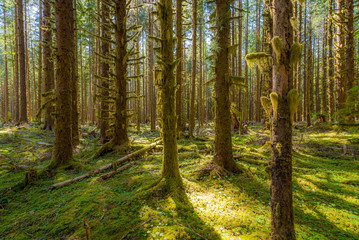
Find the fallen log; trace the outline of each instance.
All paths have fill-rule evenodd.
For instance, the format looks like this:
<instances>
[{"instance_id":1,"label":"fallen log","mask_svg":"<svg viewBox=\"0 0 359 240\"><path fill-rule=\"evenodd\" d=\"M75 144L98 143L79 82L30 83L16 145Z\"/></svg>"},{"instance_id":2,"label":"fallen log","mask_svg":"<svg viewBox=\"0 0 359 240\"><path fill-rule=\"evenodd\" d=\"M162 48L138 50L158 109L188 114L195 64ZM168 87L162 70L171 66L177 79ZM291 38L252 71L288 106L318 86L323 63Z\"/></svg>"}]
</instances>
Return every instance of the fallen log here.
<instances>
[{"instance_id":1,"label":"fallen log","mask_svg":"<svg viewBox=\"0 0 359 240\"><path fill-rule=\"evenodd\" d=\"M138 162L144 159L139 159L141 160L132 161L115 170L102 175L95 180L95 183L105 180L115 175L116 174L125 170L136 164Z\"/></svg>"},{"instance_id":2,"label":"fallen log","mask_svg":"<svg viewBox=\"0 0 359 240\"><path fill-rule=\"evenodd\" d=\"M193 153L210 153L214 151L213 149L204 149L200 150L190 151L178 152L178 155ZM153 152L155 153L151 153L150 155L163 155L163 152Z\"/></svg>"},{"instance_id":3,"label":"fallen log","mask_svg":"<svg viewBox=\"0 0 359 240\"><path fill-rule=\"evenodd\" d=\"M52 185L48 188L52 189L64 186L65 185L84 179L97 174L113 167L113 163L110 163L100 168L97 168L87 173L77 177L58 183ZM129 160L134 157L138 156L144 153L160 144L162 140L160 140L156 142L151 144L150 145L132 153L125 156L113 162L117 165L121 164Z\"/></svg>"}]
</instances>

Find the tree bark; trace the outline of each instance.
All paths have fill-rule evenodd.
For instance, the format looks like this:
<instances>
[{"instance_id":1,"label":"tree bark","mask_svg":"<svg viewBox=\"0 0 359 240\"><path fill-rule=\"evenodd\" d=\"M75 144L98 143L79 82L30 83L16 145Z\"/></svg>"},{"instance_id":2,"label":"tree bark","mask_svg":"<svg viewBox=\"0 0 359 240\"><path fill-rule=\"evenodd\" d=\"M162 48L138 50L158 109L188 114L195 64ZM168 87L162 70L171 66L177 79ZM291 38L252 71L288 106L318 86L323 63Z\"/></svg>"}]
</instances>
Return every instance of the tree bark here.
<instances>
[{"instance_id":1,"label":"tree bark","mask_svg":"<svg viewBox=\"0 0 359 240\"><path fill-rule=\"evenodd\" d=\"M334 66L333 45L333 1L335 0L328 0L329 15L328 18L328 68L329 92L329 117L331 121L334 121L334 106L335 102L334 95Z\"/></svg>"},{"instance_id":2,"label":"tree bark","mask_svg":"<svg viewBox=\"0 0 359 240\"><path fill-rule=\"evenodd\" d=\"M214 86L215 92L214 101L215 99L215 148L213 162L216 165L230 172L239 173L240 170L233 158L232 150L231 127L231 118L230 109L231 105L229 97L230 86L229 71L229 54L230 32L230 3L225 0L215 0L216 6L217 20L216 25L217 31L216 36L216 40L218 47L215 58L215 73L216 77Z\"/></svg>"},{"instance_id":3,"label":"tree bark","mask_svg":"<svg viewBox=\"0 0 359 240\"><path fill-rule=\"evenodd\" d=\"M3 7L4 25L4 50L5 54L4 59L5 74L4 93L4 106L5 104L4 111L4 115L5 123L9 123L9 116L8 114L9 110L8 108L9 106L8 82L8 73L7 54L7 38L6 25L7 27L6 20L6 10L4 6Z\"/></svg>"},{"instance_id":4,"label":"tree bark","mask_svg":"<svg viewBox=\"0 0 359 240\"><path fill-rule=\"evenodd\" d=\"M190 107L189 128L189 137L193 138L193 133L195 126L195 105L196 89L196 85L197 63L197 0L192 0L192 63L191 86Z\"/></svg>"},{"instance_id":5,"label":"tree bark","mask_svg":"<svg viewBox=\"0 0 359 240\"><path fill-rule=\"evenodd\" d=\"M74 21L73 0L57 0L55 4L56 34L56 44L57 50L56 54L57 58L56 61L57 65L56 76L56 105L55 110L56 114L55 121L55 139L52 160L52 167L56 168L60 166L70 165L73 157L72 150L72 81L73 77L72 66L74 63L74 50L75 46L74 39Z\"/></svg>"},{"instance_id":6,"label":"tree bark","mask_svg":"<svg viewBox=\"0 0 359 240\"><path fill-rule=\"evenodd\" d=\"M163 62L160 66L161 73L156 80L160 92L161 106L162 129L163 147L163 154L162 177L169 183L181 182L181 178L179 170L177 144L177 140L175 98L176 84L173 70L176 63L174 60L173 51L174 48L173 43L173 28L172 5L172 0L160 0L159 4L157 4L157 10L159 13L160 27L161 31L160 35L161 41L160 55Z\"/></svg>"},{"instance_id":7,"label":"tree bark","mask_svg":"<svg viewBox=\"0 0 359 240\"><path fill-rule=\"evenodd\" d=\"M16 0L17 4L17 16L18 48L18 55L19 53L18 59L19 63L20 93L20 112L19 121L23 123L28 121L27 111L26 86L26 74L25 53L25 47L24 32L23 1L21 0Z\"/></svg>"},{"instance_id":8,"label":"tree bark","mask_svg":"<svg viewBox=\"0 0 359 240\"><path fill-rule=\"evenodd\" d=\"M42 27L43 21L42 17L43 13L42 6L42 2L43 1L39 0L39 40L38 59L38 92L37 99L38 99L37 103L37 107L38 111L41 109L42 103L42 89L43 91L42 84L43 86L42 79L43 70L42 67L42 60L43 56L42 51ZM41 124L42 116L42 114L41 113L38 117L37 121L39 125Z\"/></svg>"},{"instance_id":9,"label":"tree bark","mask_svg":"<svg viewBox=\"0 0 359 240\"><path fill-rule=\"evenodd\" d=\"M153 53L153 42L149 40L149 66L148 70L149 80L149 85L150 105L150 110L151 128L151 132L157 131L156 130L156 101L155 94L154 81L153 68L154 64ZM153 24L152 7L150 8L149 17L149 36L153 36L154 33L153 28Z\"/></svg>"},{"instance_id":10,"label":"tree bark","mask_svg":"<svg viewBox=\"0 0 359 240\"><path fill-rule=\"evenodd\" d=\"M101 42L101 55L104 57L108 57L110 52L110 46L109 42L111 37L110 34L110 30L108 26L110 17L108 5L102 2L101 7L101 20L103 24L101 26L101 36L103 40ZM102 142L104 143L109 141L109 137L107 133L109 129L109 106L105 101L101 101L100 118L100 137ZM109 96L109 92L107 89L109 88L109 84L107 79L109 79L109 71L110 67L107 61L102 58L101 65L101 84L102 88L101 93L103 99L108 101Z\"/></svg>"},{"instance_id":11,"label":"tree bark","mask_svg":"<svg viewBox=\"0 0 359 240\"><path fill-rule=\"evenodd\" d=\"M347 35L346 40L346 77L347 75L346 82L346 87L345 91L346 91L348 95L347 100L347 121L353 123L355 122L355 116L353 113L355 110L355 100L357 96L358 91L354 92L349 92L355 85L355 60L354 56L355 52L354 47L354 0L347 0L346 3L347 3L346 8L347 14L346 31Z\"/></svg>"},{"instance_id":12,"label":"tree bark","mask_svg":"<svg viewBox=\"0 0 359 240\"><path fill-rule=\"evenodd\" d=\"M271 197L271 239L276 240L282 239L285 240L295 239L292 196L292 123L290 119L290 110L287 95L293 86L293 70L290 61L290 52L293 41L293 28L291 25L290 20L293 15L292 9L293 9L291 0L273 0L273 37L280 37L282 41L281 55L278 65L276 53L273 54L273 88L272 92L277 94L278 98L278 106L276 110L276 116L272 110L271 141L271 159L270 163L271 181L270 189Z\"/></svg>"},{"instance_id":13,"label":"tree bark","mask_svg":"<svg viewBox=\"0 0 359 240\"><path fill-rule=\"evenodd\" d=\"M44 40L43 48L44 70L45 93L51 92L54 88L54 66L52 56L52 37L51 14L51 5L49 1L44 1L43 18L44 16L43 22L43 26L44 26L43 30ZM55 111L51 104L45 109L45 120L43 128L44 129L49 131L54 129L54 121L51 113ZM48 102L54 96L49 96L45 97L45 102Z\"/></svg>"}]
</instances>

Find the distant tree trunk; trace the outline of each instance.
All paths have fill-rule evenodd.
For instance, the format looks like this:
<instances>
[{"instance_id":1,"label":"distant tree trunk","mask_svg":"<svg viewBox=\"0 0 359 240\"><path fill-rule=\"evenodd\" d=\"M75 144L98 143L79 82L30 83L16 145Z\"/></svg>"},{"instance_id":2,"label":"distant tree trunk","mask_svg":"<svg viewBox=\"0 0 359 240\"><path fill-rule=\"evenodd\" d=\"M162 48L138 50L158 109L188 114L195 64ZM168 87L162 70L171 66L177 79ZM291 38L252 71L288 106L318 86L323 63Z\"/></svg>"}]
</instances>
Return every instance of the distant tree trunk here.
<instances>
[{"instance_id":1,"label":"distant tree trunk","mask_svg":"<svg viewBox=\"0 0 359 240\"><path fill-rule=\"evenodd\" d=\"M192 0L192 69L191 80L192 78L191 85L190 107L189 128L189 136L193 138L193 133L195 126L195 106L196 88L196 84L197 62L197 57L196 59L197 53L197 0Z\"/></svg>"},{"instance_id":2,"label":"distant tree trunk","mask_svg":"<svg viewBox=\"0 0 359 240\"><path fill-rule=\"evenodd\" d=\"M15 97L14 95L15 101L14 107L15 109L15 122L19 122L20 120L20 106L19 85L19 37L18 18L19 20L18 13L18 6L16 1L15 8L15 22L16 20L15 27L15 45L14 64L14 83Z\"/></svg>"},{"instance_id":3,"label":"distant tree trunk","mask_svg":"<svg viewBox=\"0 0 359 240\"><path fill-rule=\"evenodd\" d=\"M357 97L356 93L349 92L355 85L355 60L354 56L355 52L354 47L354 0L347 0L346 11L347 11L346 32L347 35L346 40L346 77L347 75L346 83L346 87L345 91L348 93L347 102L347 121L352 123L355 122L355 116L353 113L355 110L355 104L354 102Z\"/></svg>"},{"instance_id":4,"label":"distant tree trunk","mask_svg":"<svg viewBox=\"0 0 359 240\"><path fill-rule=\"evenodd\" d=\"M109 92L107 89L109 88L109 84L107 79L109 79L109 71L110 67L108 62L102 59L101 64L101 79L102 77L101 84L102 88L101 92L102 98L106 101L101 101L100 118L100 137L102 142L104 143L109 141L109 138L107 132L109 129L109 106L106 102L109 97ZM101 28L101 36L103 40L101 42L101 55L104 57L108 57L110 52L110 46L109 42L110 38L110 30L108 26L110 17L108 5L102 2L101 7L101 19L102 23Z\"/></svg>"},{"instance_id":5,"label":"distant tree trunk","mask_svg":"<svg viewBox=\"0 0 359 240\"><path fill-rule=\"evenodd\" d=\"M345 73L346 69L345 54L345 32L344 25L345 19L344 12L345 4L345 0L336 0L337 4L336 23L337 29L336 36L335 51L336 55L335 58L336 62L335 67L336 65L335 77L337 84L338 103L337 110L339 112L345 110L346 94L346 82ZM340 121L344 121L344 112L341 112L339 119Z\"/></svg>"},{"instance_id":6,"label":"distant tree trunk","mask_svg":"<svg viewBox=\"0 0 359 240\"><path fill-rule=\"evenodd\" d=\"M238 0L239 17L238 22L238 71L237 76L243 77L242 76L243 72L242 71L242 42L243 22L242 4L242 0ZM240 116L240 120L243 120L243 93L242 88L239 88L238 95L238 109L241 114Z\"/></svg>"},{"instance_id":7,"label":"distant tree trunk","mask_svg":"<svg viewBox=\"0 0 359 240\"><path fill-rule=\"evenodd\" d=\"M327 42L327 31L325 19L324 20L324 27L322 43L322 88L322 97L321 101L322 105L321 112L322 115L327 116L328 114L328 107L327 100L328 98L327 93L328 95L327 86L327 48L326 50Z\"/></svg>"},{"instance_id":8,"label":"distant tree trunk","mask_svg":"<svg viewBox=\"0 0 359 240\"><path fill-rule=\"evenodd\" d=\"M335 0L328 0L329 15L328 18L328 68L329 92L329 117L331 121L334 121L334 106L335 102L334 91L334 66L333 45L333 1Z\"/></svg>"},{"instance_id":9,"label":"distant tree trunk","mask_svg":"<svg viewBox=\"0 0 359 240\"><path fill-rule=\"evenodd\" d=\"M42 51L42 29L43 25L42 12L42 2L43 1L39 0L39 40L38 59L38 93L37 100L38 98L37 106L38 112L41 108L42 102L42 84L43 86L42 79L42 60L43 56ZM38 117L37 121L40 126L41 123L42 115L41 113Z\"/></svg>"},{"instance_id":10,"label":"distant tree trunk","mask_svg":"<svg viewBox=\"0 0 359 240\"><path fill-rule=\"evenodd\" d=\"M181 182L181 178L179 170L177 144L176 116L175 101L176 84L173 70L175 63L173 53L174 46L173 45L173 28L172 5L172 0L160 0L159 4L157 4L157 10L159 13L160 27L161 31L160 38L162 39L160 53L161 58L164 64L160 64L161 73L157 81L160 94L161 104L162 131L163 145L163 154L162 177L170 184L178 184Z\"/></svg>"},{"instance_id":11,"label":"distant tree trunk","mask_svg":"<svg viewBox=\"0 0 359 240\"><path fill-rule=\"evenodd\" d=\"M316 72L315 89L315 110L316 114L319 114L321 112L320 97L320 87L319 82L320 64L320 51L319 38L318 36L317 47L317 65Z\"/></svg>"},{"instance_id":12,"label":"distant tree trunk","mask_svg":"<svg viewBox=\"0 0 359 240\"><path fill-rule=\"evenodd\" d=\"M30 69L29 64L30 66L29 55L28 35L28 27L27 14L28 10L27 5L27 1L25 0L24 3L24 36L25 56L25 67L26 71L25 74L26 82L27 100L28 120L31 121L32 121L32 107L31 92L31 88L30 79L31 81L30 74ZM31 33L31 29L30 28L30 31ZM31 24L30 27L31 28Z\"/></svg>"},{"instance_id":13,"label":"distant tree trunk","mask_svg":"<svg viewBox=\"0 0 359 240\"><path fill-rule=\"evenodd\" d=\"M204 26L203 17L203 3L200 3L201 8L200 13L201 11L200 20L199 39L200 56L198 57L200 58L199 63L199 75L198 94L198 132L203 125L204 114L203 113L203 24Z\"/></svg>"},{"instance_id":14,"label":"distant tree trunk","mask_svg":"<svg viewBox=\"0 0 359 240\"><path fill-rule=\"evenodd\" d=\"M9 109L8 110L9 105L8 98L9 100L8 87L8 74L7 55L7 38L6 25L7 27L6 20L6 10L4 5L3 7L4 25L4 49L5 55L4 53L5 74L4 93L4 105L5 105L4 109L4 113L5 123L9 123L9 119L8 115Z\"/></svg>"},{"instance_id":15,"label":"distant tree trunk","mask_svg":"<svg viewBox=\"0 0 359 240\"><path fill-rule=\"evenodd\" d=\"M156 131L156 103L155 92L154 83L153 68L154 64L153 53L153 42L149 40L149 66L148 70L149 80L149 88L150 102L150 106L151 132L152 132ZM151 7L149 14L149 36L153 36L154 33L153 28L153 22L152 9Z\"/></svg>"},{"instance_id":16,"label":"distant tree trunk","mask_svg":"<svg viewBox=\"0 0 359 240\"><path fill-rule=\"evenodd\" d=\"M303 119L304 121L307 117L307 111L308 113L307 104L308 100L307 89L307 80L308 82L307 75L307 70L308 69L304 68L303 73L303 108L302 106L303 111L302 113ZM307 7L305 2L304 21L304 28L303 53L303 57L304 61L307 61ZM307 62L303 65L305 66L310 63Z\"/></svg>"},{"instance_id":17,"label":"distant tree trunk","mask_svg":"<svg viewBox=\"0 0 359 240\"><path fill-rule=\"evenodd\" d=\"M302 83L302 76L301 71L302 61L302 57L301 57L298 62L297 65L297 88L299 95L301 95ZM299 21L298 26L299 24L298 32L298 36L297 34L298 39L298 43L301 43L302 41L302 6L300 3L299 8ZM302 119L302 98L300 98L299 103L297 114L297 118L296 119L297 121L301 121Z\"/></svg>"},{"instance_id":18,"label":"distant tree trunk","mask_svg":"<svg viewBox=\"0 0 359 240\"><path fill-rule=\"evenodd\" d=\"M290 117L290 106L288 94L293 86L293 70L290 63L290 52L293 39L293 28L291 25L290 20L293 15L292 9L292 2L289 0L273 0L273 36L278 37L282 39L281 55L278 63L276 53L273 54L273 88L272 92L277 96L277 109L273 109L272 114L271 137L271 159L270 163L271 181L270 189L271 197L271 234L270 239L277 240L288 240L295 239L294 223L293 216L292 189L292 123Z\"/></svg>"},{"instance_id":19,"label":"distant tree trunk","mask_svg":"<svg viewBox=\"0 0 359 240\"><path fill-rule=\"evenodd\" d=\"M313 96L312 92L313 86L313 71L312 64L313 60L312 41L311 30L310 30L309 35L308 54L307 53L306 66L307 75L306 84L306 98L307 96L306 103L306 116L307 126L308 128L311 124L311 120L312 100ZM311 29L311 23L310 25L310 29Z\"/></svg>"},{"instance_id":20,"label":"distant tree trunk","mask_svg":"<svg viewBox=\"0 0 359 240\"><path fill-rule=\"evenodd\" d=\"M51 5L49 1L44 1L43 17L44 15L43 24L44 28L43 29L44 40L43 49L44 67L44 71L45 93L48 93L54 89L54 66L52 56L52 37L51 14ZM43 128L44 129L49 131L54 129L54 121L51 114L54 110L51 104L45 109L45 120ZM48 96L45 98L45 102L49 102L52 96Z\"/></svg>"},{"instance_id":21,"label":"distant tree trunk","mask_svg":"<svg viewBox=\"0 0 359 240\"><path fill-rule=\"evenodd\" d=\"M20 91L20 101L21 99L20 108L20 114L19 121L22 122L28 122L27 111L26 87L26 74L25 53L25 47L24 32L23 1L21 0L16 0L17 4L17 17L18 39L18 51L19 55L18 57L19 61Z\"/></svg>"},{"instance_id":22,"label":"distant tree trunk","mask_svg":"<svg viewBox=\"0 0 359 240\"><path fill-rule=\"evenodd\" d=\"M56 79L56 99L55 136L55 140L51 166L55 168L62 166L71 164L73 156L72 151L72 84L73 75L72 70L74 51L74 21L73 0L63 0L55 2L56 35L56 47L57 49L56 54L57 58Z\"/></svg>"},{"instance_id":23,"label":"distant tree trunk","mask_svg":"<svg viewBox=\"0 0 359 240\"><path fill-rule=\"evenodd\" d=\"M137 68L135 70L137 78L136 79L136 96L137 94L136 103L136 113L137 111L136 124L137 132L140 132L141 112L141 96L140 98L141 92L141 86L140 81L141 83L140 70L140 61L139 60L135 67ZM140 57L140 48L139 46L140 36L139 34L136 43L136 52L139 54L136 54L136 58L139 59ZM137 7L136 18L136 25L138 25L139 19L139 10ZM135 5L139 5L139 1L137 0Z\"/></svg>"},{"instance_id":24,"label":"distant tree trunk","mask_svg":"<svg viewBox=\"0 0 359 240\"><path fill-rule=\"evenodd\" d=\"M246 121L248 120L248 98L250 87L249 89L248 72L248 65L249 64L245 63L245 74L244 72L245 78L245 83L248 87L248 88L245 92L244 96L243 113L243 120ZM247 11L246 16L246 20L245 37L246 41L245 42L245 55L249 54L248 53L249 34L249 0L246 0L246 7Z\"/></svg>"},{"instance_id":25,"label":"distant tree trunk","mask_svg":"<svg viewBox=\"0 0 359 240\"><path fill-rule=\"evenodd\" d=\"M260 122L261 120L261 114L260 116L261 108L260 98L261 96L261 75L258 66L256 68L256 88L255 107L255 112L254 110L255 120L256 122ZM256 0L256 52L260 52L260 25L261 27L260 20L261 15L260 4L260 0Z\"/></svg>"},{"instance_id":26,"label":"distant tree trunk","mask_svg":"<svg viewBox=\"0 0 359 240\"><path fill-rule=\"evenodd\" d=\"M217 20L216 25L217 31L216 36L216 40L218 48L215 58L215 75L216 75L214 87L215 91L214 97L215 103L215 146L213 163L219 167L224 169L227 171L237 173L241 172L240 168L238 167L233 158L232 150L231 127L231 118L230 109L231 105L229 97L230 82L228 78L229 72L229 59L230 21L230 6L226 0L215 0L216 6Z\"/></svg>"}]
</instances>

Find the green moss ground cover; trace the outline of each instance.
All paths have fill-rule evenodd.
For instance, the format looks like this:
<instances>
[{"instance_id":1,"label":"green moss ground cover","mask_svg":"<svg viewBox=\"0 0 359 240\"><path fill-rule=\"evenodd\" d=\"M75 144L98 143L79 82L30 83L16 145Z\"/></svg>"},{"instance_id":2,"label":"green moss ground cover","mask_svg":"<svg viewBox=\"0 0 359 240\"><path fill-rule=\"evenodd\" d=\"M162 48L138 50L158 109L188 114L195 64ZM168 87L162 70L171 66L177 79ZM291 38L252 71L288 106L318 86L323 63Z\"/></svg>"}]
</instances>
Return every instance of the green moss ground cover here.
<instances>
[{"instance_id":1,"label":"green moss ground cover","mask_svg":"<svg viewBox=\"0 0 359 240\"><path fill-rule=\"evenodd\" d=\"M214 175L197 179L195 172L211 160L213 153L198 153L194 151L213 148L213 129L209 126L202 131L208 136L192 140L186 139L179 140L179 160L186 193L182 201L177 201L169 195L155 194L146 197L146 188L160 177L161 165L161 155L156 154L145 156L145 160L108 180L96 183L94 177L53 190L48 190L50 185L82 174L94 167L99 167L123 156L118 154L112 154L96 159L91 158L99 146L97 139L97 133L92 126L83 126L81 144L74 158L85 167L80 171L62 171L50 178L45 177L24 188L24 172L20 170L14 171L15 166L32 166L39 169L49 162L51 153L53 134L30 126L23 128L0 128L0 239L85 239L84 217L91 226L91 239L267 239L270 233L269 178L266 167L270 155L268 131L262 132L259 125L250 127L260 135L233 136L235 160L247 171L241 175L234 175L224 178ZM295 227L298 239L359 239L359 129L328 125L324 127L306 129L300 126L295 131L293 141L293 180ZM132 146L136 149L149 143L159 135L155 133L148 133L146 128L141 134L131 133ZM160 152L160 148L153 151Z\"/></svg>"}]
</instances>

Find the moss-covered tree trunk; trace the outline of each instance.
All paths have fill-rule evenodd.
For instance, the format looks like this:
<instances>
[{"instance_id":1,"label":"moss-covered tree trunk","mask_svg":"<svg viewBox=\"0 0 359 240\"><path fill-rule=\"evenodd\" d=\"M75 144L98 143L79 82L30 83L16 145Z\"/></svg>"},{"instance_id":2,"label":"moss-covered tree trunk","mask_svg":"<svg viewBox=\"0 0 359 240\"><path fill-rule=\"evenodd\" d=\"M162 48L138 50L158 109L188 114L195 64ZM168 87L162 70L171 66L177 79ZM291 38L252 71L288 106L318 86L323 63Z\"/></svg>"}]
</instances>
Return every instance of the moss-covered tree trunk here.
<instances>
[{"instance_id":1,"label":"moss-covered tree trunk","mask_svg":"<svg viewBox=\"0 0 359 240\"><path fill-rule=\"evenodd\" d=\"M355 60L354 56L355 52L354 47L354 0L346 0L347 4L346 11L347 9L346 34L347 34L346 41L346 92L348 93L347 102L346 109L347 107L347 121L353 123L355 122L355 116L353 113L355 110L355 98L357 98L357 92L359 91L353 92L349 92L355 85Z\"/></svg>"},{"instance_id":2,"label":"moss-covered tree trunk","mask_svg":"<svg viewBox=\"0 0 359 240\"><path fill-rule=\"evenodd\" d=\"M197 64L197 0L192 0L192 66L191 83L191 87L190 106L189 127L189 136L193 138L193 133L195 126L195 108L196 86Z\"/></svg>"},{"instance_id":3,"label":"moss-covered tree trunk","mask_svg":"<svg viewBox=\"0 0 359 240\"><path fill-rule=\"evenodd\" d=\"M255 107L254 114L254 118L256 122L260 122L261 120L261 105L260 101L261 93L261 77L260 70L258 66L256 66L256 89L255 102L254 109ZM256 52L260 52L260 45L261 47L260 40L260 32L261 26L260 22L261 14L261 2L260 0L256 0Z\"/></svg>"},{"instance_id":4,"label":"moss-covered tree trunk","mask_svg":"<svg viewBox=\"0 0 359 240\"><path fill-rule=\"evenodd\" d=\"M200 129L203 125L204 120L203 97L203 30L204 26L203 15L203 3L204 2L200 3L200 12L199 41L199 68L199 75L198 94L198 131L199 133Z\"/></svg>"},{"instance_id":5,"label":"moss-covered tree trunk","mask_svg":"<svg viewBox=\"0 0 359 240\"><path fill-rule=\"evenodd\" d=\"M149 62L148 72L149 84L150 112L151 132L157 131L156 130L156 99L155 95L154 78L153 68L154 64L153 49L153 42L149 40L148 46L149 50L149 59L148 64ZM153 37L154 29L153 17L152 10L153 12L152 6L149 11L149 35ZM152 2L152 0L149 1Z\"/></svg>"},{"instance_id":6,"label":"moss-covered tree trunk","mask_svg":"<svg viewBox=\"0 0 359 240\"><path fill-rule=\"evenodd\" d=\"M217 27L216 39L218 46L218 50L216 51L215 62L215 75L216 75L214 87L215 91L214 97L215 103L215 147L213 163L218 166L230 172L240 172L240 170L233 158L232 150L231 127L231 120L230 107L231 105L229 97L230 86L231 84L229 74L229 54L230 32L230 1L222 0L216 0L216 10L217 16L216 29Z\"/></svg>"},{"instance_id":7,"label":"moss-covered tree trunk","mask_svg":"<svg viewBox=\"0 0 359 240\"><path fill-rule=\"evenodd\" d=\"M290 117L290 104L288 94L293 86L293 70L290 61L290 53L293 40L293 28L291 25L290 20L293 14L292 9L293 9L291 0L273 0L273 36L282 39L282 46L280 49L280 57L274 53L273 56L273 90L271 95L272 101L277 103L277 108L273 106L271 129L271 159L270 163L271 181L270 189L271 197L271 239L280 240L286 240L295 239L292 197L292 123ZM274 99L277 95L277 100Z\"/></svg>"},{"instance_id":8,"label":"moss-covered tree trunk","mask_svg":"<svg viewBox=\"0 0 359 240\"><path fill-rule=\"evenodd\" d=\"M345 4L345 0L336 0L337 5L336 22L337 29L336 33L335 52L335 58L336 62L335 66L336 68L335 73L335 77L337 85L337 110L338 112L342 111L340 115L338 116L340 121L344 120L345 103L347 98L346 87L346 80L345 73L346 75L345 46L345 30L344 25L345 19L344 12Z\"/></svg>"},{"instance_id":9,"label":"moss-covered tree trunk","mask_svg":"<svg viewBox=\"0 0 359 240\"><path fill-rule=\"evenodd\" d=\"M72 68L74 57L74 21L73 0L57 0L55 4L56 34L56 47L57 49L56 54L57 58L56 61L57 65L56 76L56 104L55 111L56 115L55 120L55 138L54 147L51 166L55 168L60 166L69 165L71 162L73 157L72 150L72 88L73 68Z\"/></svg>"},{"instance_id":10,"label":"moss-covered tree trunk","mask_svg":"<svg viewBox=\"0 0 359 240\"><path fill-rule=\"evenodd\" d=\"M14 92L15 90L14 98L14 102L15 122L19 122L20 120L20 105L19 86L19 50L18 35L19 37L18 29L17 24L18 26L18 6L19 5L15 4L15 13L14 15L16 24L15 29L15 39L14 41L15 45L14 64Z\"/></svg>"},{"instance_id":11,"label":"moss-covered tree trunk","mask_svg":"<svg viewBox=\"0 0 359 240\"><path fill-rule=\"evenodd\" d=\"M157 9L159 16L161 33L160 34L161 41L160 58L162 62L160 65L161 73L158 79L156 77L156 82L157 86L160 91L160 101L162 125L163 151L163 155L162 178L163 178L172 182L180 181L181 177L180 176L178 160L177 141L176 134L177 136L177 130L175 101L176 85L174 74L174 68L177 61L174 61L173 50L174 46L173 41L173 27L172 4L172 0L160 0L157 5Z\"/></svg>"},{"instance_id":12,"label":"moss-covered tree trunk","mask_svg":"<svg viewBox=\"0 0 359 240\"><path fill-rule=\"evenodd\" d=\"M127 130L127 91L127 63L126 59L128 59L129 55L126 48L127 44L126 25L126 0L115 0L115 12L116 26L115 33L116 43L115 52L116 50L115 69L116 77L115 84L116 88L115 107L115 122L114 135L111 141L111 144L120 151L124 151L128 149L130 145Z\"/></svg>"},{"instance_id":13,"label":"moss-covered tree trunk","mask_svg":"<svg viewBox=\"0 0 359 240\"><path fill-rule=\"evenodd\" d=\"M51 18L51 5L48 1L44 1L43 14L43 27L44 25L43 32L44 37L43 50L44 72L44 89L46 93L51 92L54 88L54 67L52 57L52 35ZM43 129L48 130L53 130L54 126L54 122L51 114L54 110L51 104L46 107L45 114L45 120L44 124ZM50 94L49 96L45 97L45 102L49 102L52 97Z\"/></svg>"},{"instance_id":14,"label":"moss-covered tree trunk","mask_svg":"<svg viewBox=\"0 0 359 240\"><path fill-rule=\"evenodd\" d=\"M39 0L39 43L40 41L38 48L38 89L37 100L38 98L37 105L37 109L39 110L41 109L42 101L42 97L41 95L43 90L42 75L43 75L42 62L43 57L42 50L42 33L43 21L42 17L43 13L42 7L43 5L41 0ZM37 119L38 124L40 125L41 123L42 118L42 114L40 114Z\"/></svg>"},{"instance_id":15,"label":"moss-covered tree trunk","mask_svg":"<svg viewBox=\"0 0 359 240\"><path fill-rule=\"evenodd\" d=\"M176 104L177 126L177 130L180 131L183 129L182 124L182 117L183 119L182 112L182 104L183 99L182 94L182 79L183 63L182 59L183 55L183 38L182 11L182 0L177 0L176 3L176 34L177 40L176 59L180 59L176 70L176 83L178 87L176 94Z\"/></svg>"},{"instance_id":16,"label":"moss-covered tree trunk","mask_svg":"<svg viewBox=\"0 0 359 240\"><path fill-rule=\"evenodd\" d=\"M248 77L248 64L245 64L244 75L245 79L245 83L248 87L244 94L243 105L243 120L246 121L248 120L248 110L249 112L248 105L249 87L248 82L249 84ZM245 55L249 54L248 53L249 33L249 0L246 0L246 9L247 11L246 16L246 20L245 39Z\"/></svg>"},{"instance_id":17,"label":"moss-covered tree trunk","mask_svg":"<svg viewBox=\"0 0 359 240\"><path fill-rule=\"evenodd\" d=\"M329 118L332 122L334 119L334 106L335 102L334 91L334 66L333 45L333 1L335 0L328 0L328 7L329 11L328 22L328 30L327 28L328 34L328 70L329 90Z\"/></svg>"},{"instance_id":18,"label":"moss-covered tree trunk","mask_svg":"<svg viewBox=\"0 0 359 240\"><path fill-rule=\"evenodd\" d=\"M302 69L301 71L302 65L302 59L301 57L298 61L297 66L297 88L299 95L301 94L302 90ZM302 5L300 3L299 8L299 17L298 22L299 28L298 26L297 42L300 43L302 42L302 17L303 13L302 9ZM302 99L301 97L297 111L296 118L297 121L301 121L302 119Z\"/></svg>"},{"instance_id":19,"label":"moss-covered tree trunk","mask_svg":"<svg viewBox=\"0 0 359 240\"><path fill-rule=\"evenodd\" d=\"M110 37L110 30L108 25L110 17L108 5L102 2L101 7L101 22L102 20L101 29L101 35L102 39L101 44L101 55L108 58L110 50L110 43L109 45ZM107 132L109 129L109 104L105 101L101 101L100 114L100 137L102 142L104 143L109 141L109 138ZM107 79L109 78L109 71L110 67L108 62L102 59L101 64L101 87L102 85L101 94L103 99L108 101L109 93L108 89L109 87L109 83Z\"/></svg>"},{"instance_id":20,"label":"moss-covered tree trunk","mask_svg":"<svg viewBox=\"0 0 359 240\"><path fill-rule=\"evenodd\" d=\"M313 92L313 66L312 64L313 60L312 41L312 37L310 33L307 56L306 63L306 69L307 75L306 82L306 86L305 90L307 98L306 99L306 115L307 126L308 128L311 124L311 114L313 102L312 100L313 98L312 90Z\"/></svg>"},{"instance_id":21,"label":"moss-covered tree trunk","mask_svg":"<svg viewBox=\"0 0 359 240\"><path fill-rule=\"evenodd\" d=\"M16 21L18 36L18 55L19 67L20 89L20 110L19 121L22 122L26 122L28 121L27 110L26 77L25 51L25 42L24 25L23 2L23 0L16 0L17 10L17 17Z\"/></svg>"},{"instance_id":22,"label":"moss-covered tree trunk","mask_svg":"<svg viewBox=\"0 0 359 240\"><path fill-rule=\"evenodd\" d=\"M72 110L71 115L72 113L71 119L72 117L72 135L73 147L75 147L80 144L79 127L79 123L78 102L78 51L77 32L77 28L76 17L77 13L76 4L74 4L74 9L73 11L74 15L73 19L74 39L74 44L72 66L72 94L71 92L72 98L72 107L71 105Z\"/></svg>"},{"instance_id":23,"label":"moss-covered tree trunk","mask_svg":"<svg viewBox=\"0 0 359 240\"><path fill-rule=\"evenodd\" d=\"M327 80L328 82L327 75L327 30L325 19L324 20L324 29L322 43L322 65L321 76L322 80L321 82L322 86L321 105L321 114L325 116L329 115L328 114L328 98L327 93L328 95L327 84Z\"/></svg>"},{"instance_id":24,"label":"moss-covered tree trunk","mask_svg":"<svg viewBox=\"0 0 359 240\"><path fill-rule=\"evenodd\" d=\"M4 59L5 76L4 89L4 111L4 115L5 123L9 123L9 115L8 117L9 108L8 110L9 105L8 82L8 73L7 54L7 38L6 33L7 35L6 28L7 24L6 23L7 19L6 18L6 10L4 6L3 7L4 25L4 50L5 54Z\"/></svg>"}]
</instances>

